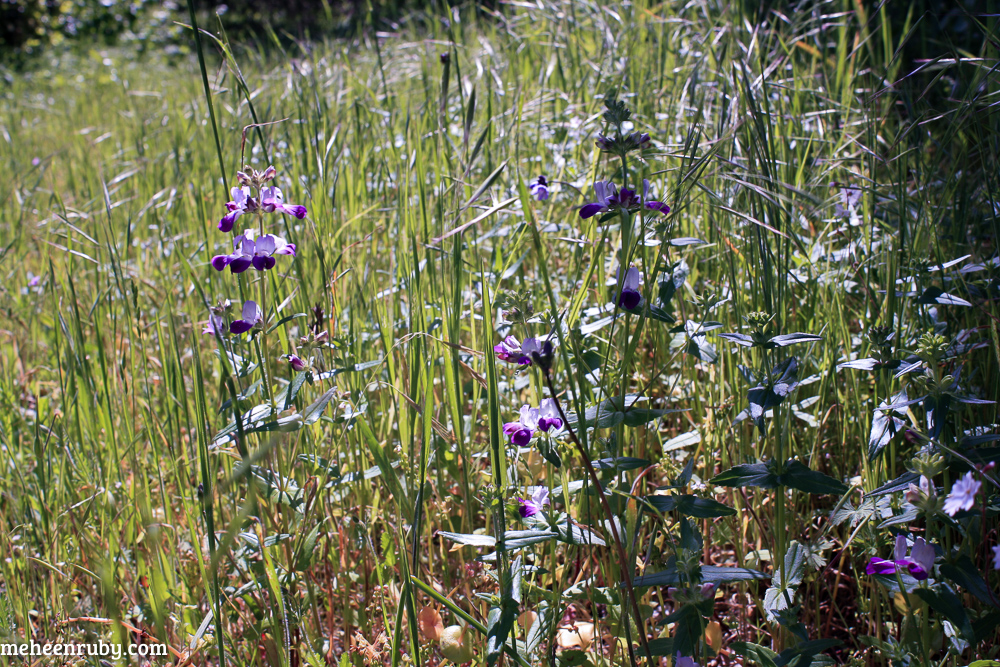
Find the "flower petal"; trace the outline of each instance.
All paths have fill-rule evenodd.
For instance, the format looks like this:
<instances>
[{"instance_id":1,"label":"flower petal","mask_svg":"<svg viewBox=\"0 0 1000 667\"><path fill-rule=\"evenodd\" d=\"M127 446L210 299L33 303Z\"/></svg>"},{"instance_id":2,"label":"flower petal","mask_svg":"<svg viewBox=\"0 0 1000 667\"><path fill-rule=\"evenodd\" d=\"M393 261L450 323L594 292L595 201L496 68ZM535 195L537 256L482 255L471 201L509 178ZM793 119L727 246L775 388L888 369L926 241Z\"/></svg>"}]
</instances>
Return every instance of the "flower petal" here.
<instances>
[{"instance_id":1,"label":"flower petal","mask_svg":"<svg viewBox=\"0 0 1000 667\"><path fill-rule=\"evenodd\" d=\"M587 219L603 211L607 210L607 207L599 203L592 203L584 206L580 209L579 214L582 219Z\"/></svg>"}]
</instances>

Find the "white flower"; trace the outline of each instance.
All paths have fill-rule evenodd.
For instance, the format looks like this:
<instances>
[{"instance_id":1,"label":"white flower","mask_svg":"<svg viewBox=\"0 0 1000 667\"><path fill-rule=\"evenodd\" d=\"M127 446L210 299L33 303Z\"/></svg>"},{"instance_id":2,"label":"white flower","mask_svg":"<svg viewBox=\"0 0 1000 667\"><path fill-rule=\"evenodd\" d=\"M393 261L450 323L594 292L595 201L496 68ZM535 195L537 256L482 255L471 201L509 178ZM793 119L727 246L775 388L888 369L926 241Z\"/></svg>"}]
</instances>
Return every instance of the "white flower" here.
<instances>
[{"instance_id":1,"label":"white flower","mask_svg":"<svg viewBox=\"0 0 1000 667\"><path fill-rule=\"evenodd\" d=\"M975 480L971 471L961 478L954 484L945 501L944 506L944 511L952 517L960 510L970 510L975 503L975 497L981 486L981 482Z\"/></svg>"}]
</instances>

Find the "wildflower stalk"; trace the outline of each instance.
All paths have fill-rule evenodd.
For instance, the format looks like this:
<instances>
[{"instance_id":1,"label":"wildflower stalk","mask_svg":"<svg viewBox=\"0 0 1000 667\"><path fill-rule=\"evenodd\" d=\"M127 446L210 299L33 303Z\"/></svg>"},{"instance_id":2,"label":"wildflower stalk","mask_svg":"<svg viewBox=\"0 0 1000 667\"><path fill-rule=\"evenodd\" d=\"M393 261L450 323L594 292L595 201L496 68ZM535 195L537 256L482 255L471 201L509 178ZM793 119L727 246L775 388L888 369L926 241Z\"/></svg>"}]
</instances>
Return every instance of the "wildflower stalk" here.
<instances>
[{"instance_id":1,"label":"wildflower stalk","mask_svg":"<svg viewBox=\"0 0 1000 667\"><path fill-rule=\"evenodd\" d=\"M616 526L615 517L607 500L602 486L586 450L569 424L568 419L557 396L557 392L554 386L549 368L543 364L542 370L548 389L570 438L577 447L591 480L595 487L608 523L622 566L622 575L639 631L639 637L649 665L655 665L650 649L646 635L641 613L632 583L632 569ZM631 642L627 644L630 661L633 666L637 665ZM626 629L628 621L626 613L625 617Z\"/></svg>"}]
</instances>

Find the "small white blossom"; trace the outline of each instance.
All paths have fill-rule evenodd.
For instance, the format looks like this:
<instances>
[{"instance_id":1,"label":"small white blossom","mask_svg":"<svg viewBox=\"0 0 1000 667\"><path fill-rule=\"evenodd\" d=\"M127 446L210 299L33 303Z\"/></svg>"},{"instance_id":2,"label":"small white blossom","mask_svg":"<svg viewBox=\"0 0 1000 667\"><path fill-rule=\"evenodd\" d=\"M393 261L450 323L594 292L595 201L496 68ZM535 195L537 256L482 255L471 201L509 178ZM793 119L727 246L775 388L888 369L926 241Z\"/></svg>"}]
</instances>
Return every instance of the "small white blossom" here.
<instances>
[{"instance_id":1,"label":"small white blossom","mask_svg":"<svg viewBox=\"0 0 1000 667\"><path fill-rule=\"evenodd\" d=\"M961 478L954 484L945 501L944 506L944 511L952 517L960 510L969 510L975 505L975 498L981 486L981 482L975 480L971 471Z\"/></svg>"}]
</instances>

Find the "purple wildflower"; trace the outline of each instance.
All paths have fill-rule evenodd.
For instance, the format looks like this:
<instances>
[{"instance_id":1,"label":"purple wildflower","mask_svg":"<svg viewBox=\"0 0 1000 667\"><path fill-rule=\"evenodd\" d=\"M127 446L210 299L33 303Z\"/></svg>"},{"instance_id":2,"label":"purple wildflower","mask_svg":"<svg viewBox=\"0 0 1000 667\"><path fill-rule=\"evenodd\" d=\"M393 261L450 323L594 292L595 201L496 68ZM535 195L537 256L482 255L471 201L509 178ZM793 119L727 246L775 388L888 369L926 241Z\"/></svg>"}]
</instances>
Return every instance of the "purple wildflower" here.
<instances>
[{"instance_id":1,"label":"purple wildflower","mask_svg":"<svg viewBox=\"0 0 1000 667\"><path fill-rule=\"evenodd\" d=\"M212 265L216 270L221 271L228 265L233 274L241 273L251 266L260 271L270 270L275 264L275 255L290 255L295 256L296 246L288 243L279 236L268 234L255 238L255 231L249 229L234 239L234 252L230 255L217 255L211 260Z\"/></svg>"},{"instance_id":2,"label":"purple wildflower","mask_svg":"<svg viewBox=\"0 0 1000 667\"><path fill-rule=\"evenodd\" d=\"M641 304L643 300L642 296L639 290L641 279L641 273L634 267L630 267L627 271L623 282L621 292L617 300L618 306L628 311L632 311L638 308ZM620 266L615 279L617 285L620 275Z\"/></svg>"},{"instance_id":3,"label":"purple wildflower","mask_svg":"<svg viewBox=\"0 0 1000 667\"><path fill-rule=\"evenodd\" d=\"M230 332L233 334L241 334L250 330L256 326L263 323L263 314L259 306L254 301L250 300L244 303L242 310L242 319L233 321L230 325Z\"/></svg>"},{"instance_id":4,"label":"purple wildflower","mask_svg":"<svg viewBox=\"0 0 1000 667\"><path fill-rule=\"evenodd\" d=\"M298 219L302 219L306 216L307 210L305 206L284 204L281 190L276 187L267 187L261 189L261 200L260 204L263 211L268 212L278 211L292 215Z\"/></svg>"},{"instance_id":5,"label":"purple wildflower","mask_svg":"<svg viewBox=\"0 0 1000 667\"><path fill-rule=\"evenodd\" d=\"M993 556L993 565L995 570L1000 570L1000 546L992 546Z\"/></svg>"},{"instance_id":6,"label":"purple wildflower","mask_svg":"<svg viewBox=\"0 0 1000 667\"><path fill-rule=\"evenodd\" d=\"M681 656L680 652L677 652L674 662L674 667L701 667L692 657Z\"/></svg>"},{"instance_id":7,"label":"purple wildflower","mask_svg":"<svg viewBox=\"0 0 1000 667\"><path fill-rule=\"evenodd\" d=\"M222 334L225 329L224 325L225 323L224 318L220 315L213 313L205 324L201 334L205 334L214 336Z\"/></svg>"},{"instance_id":8,"label":"purple wildflower","mask_svg":"<svg viewBox=\"0 0 1000 667\"><path fill-rule=\"evenodd\" d=\"M239 188L235 187L231 188L231 192L233 200L226 204L228 212L219 222L218 227L220 231L227 233L231 231L236 221L243 213L252 212L256 210L258 206L256 199L252 197L248 186L244 186Z\"/></svg>"},{"instance_id":9,"label":"purple wildflower","mask_svg":"<svg viewBox=\"0 0 1000 667\"><path fill-rule=\"evenodd\" d=\"M559 415L558 406L553 398L542 399L538 409L538 427L542 432L547 432L551 429L559 430L563 427L563 422Z\"/></svg>"},{"instance_id":10,"label":"purple wildflower","mask_svg":"<svg viewBox=\"0 0 1000 667\"><path fill-rule=\"evenodd\" d=\"M289 354L284 356L284 358L289 364L291 368L297 372L300 372L307 368L307 365L301 358L294 354Z\"/></svg>"},{"instance_id":11,"label":"purple wildflower","mask_svg":"<svg viewBox=\"0 0 1000 667\"><path fill-rule=\"evenodd\" d=\"M517 500L519 504L518 510L522 518L530 517L542 512L544 507L550 504L548 488L543 487L538 487L527 501L519 496Z\"/></svg>"},{"instance_id":12,"label":"purple wildflower","mask_svg":"<svg viewBox=\"0 0 1000 667\"><path fill-rule=\"evenodd\" d=\"M923 580L927 579L934 563L935 557L934 549L921 536L915 539L909 558L906 554L907 543L904 535L898 535L895 543L894 558L890 560L872 557L866 569L867 574L893 575L897 572L908 572L917 580Z\"/></svg>"},{"instance_id":13,"label":"purple wildflower","mask_svg":"<svg viewBox=\"0 0 1000 667\"><path fill-rule=\"evenodd\" d=\"M523 405L519 412L519 420L515 422L511 422L503 424L503 431L510 439L511 443L520 446L526 446L534 436L534 432L539 429L539 410L531 407L527 405Z\"/></svg>"},{"instance_id":14,"label":"purple wildflower","mask_svg":"<svg viewBox=\"0 0 1000 667\"><path fill-rule=\"evenodd\" d=\"M586 219L603 212L615 210L625 210L633 212L643 208L666 214L670 211L669 206L662 202L649 199L650 185L648 179L643 179L643 193L641 197L633 190L624 188L619 192L613 182L598 181L593 185L599 201L583 206L579 212L581 218Z\"/></svg>"},{"instance_id":15,"label":"purple wildflower","mask_svg":"<svg viewBox=\"0 0 1000 667\"><path fill-rule=\"evenodd\" d=\"M515 363L524 366L531 365L532 361L531 353L540 349L538 344L535 338L527 338L522 345L513 335L509 335L499 344L494 346L494 350L500 360L510 363Z\"/></svg>"},{"instance_id":16,"label":"purple wildflower","mask_svg":"<svg viewBox=\"0 0 1000 667\"><path fill-rule=\"evenodd\" d=\"M543 201L549 199L549 192L547 180L544 175L540 175L536 178L529 182L529 189L532 195L539 201Z\"/></svg>"},{"instance_id":17,"label":"purple wildflower","mask_svg":"<svg viewBox=\"0 0 1000 667\"><path fill-rule=\"evenodd\" d=\"M39 285L41 281L41 275L37 276L30 272L28 272L29 279L28 283L28 287L35 287Z\"/></svg>"},{"instance_id":18,"label":"purple wildflower","mask_svg":"<svg viewBox=\"0 0 1000 667\"><path fill-rule=\"evenodd\" d=\"M963 510L968 511L975 505L975 498L981 487L981 482L974 479L973 472L968 472L954 484L945 501L943 509L950 516L954 516L958 511Z\"/></svg>"}]
</instances>

